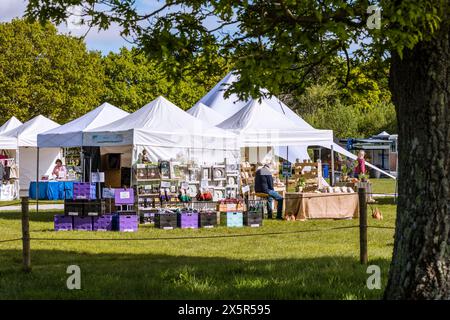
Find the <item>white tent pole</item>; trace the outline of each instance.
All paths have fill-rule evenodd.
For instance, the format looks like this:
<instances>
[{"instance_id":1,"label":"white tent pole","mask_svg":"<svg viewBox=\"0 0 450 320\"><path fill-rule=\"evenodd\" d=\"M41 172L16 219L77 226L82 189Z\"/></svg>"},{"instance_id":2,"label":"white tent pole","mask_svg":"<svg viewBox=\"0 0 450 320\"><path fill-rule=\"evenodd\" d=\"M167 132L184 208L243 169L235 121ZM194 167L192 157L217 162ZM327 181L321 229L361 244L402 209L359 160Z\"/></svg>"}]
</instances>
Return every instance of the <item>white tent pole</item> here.
<instances>
[{"instance_id":1,"label":"white tent pole","mask_svg":"<svg viewBox=\"0 0 450 320\"><path fill-rule=\"evenodd\" d=\"M37 158L36 173L36 213L39 213L39 161L40 149L41 148L37 147L37 153L36 160Z\"/></svg>"},{"instance_id":2,"label":"white tent pole","mask_svg":"<svg viewBox=\"0 0 450 320\"><path fill-rule=\"evenodd\" d=\"M334 186L335 184L334 173L334 147L335 146L331 145L331 179L330 177L331 186L335 187Z\"/></svg>"}]
</instances>

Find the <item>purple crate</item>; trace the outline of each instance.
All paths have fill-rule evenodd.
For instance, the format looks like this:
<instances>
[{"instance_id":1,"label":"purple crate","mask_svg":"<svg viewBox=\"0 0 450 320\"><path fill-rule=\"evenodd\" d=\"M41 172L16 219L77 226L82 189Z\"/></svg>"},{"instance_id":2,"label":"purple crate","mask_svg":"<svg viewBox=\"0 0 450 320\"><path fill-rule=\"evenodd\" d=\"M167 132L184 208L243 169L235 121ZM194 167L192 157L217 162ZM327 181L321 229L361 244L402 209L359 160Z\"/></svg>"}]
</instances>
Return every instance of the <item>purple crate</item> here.
<instances>
[{"instance_id":1,"label":"purple crate","mask_svg":"<svg viewBox=\"0 0 450 320\"><path fill-rule=\"evenodd\" d=\"M96 199L96 187L95 183L85 183L77 182L79 183L74 183L73 192L73 199L76 200L84 199L88 200L92 200Z\"/></svg>"},{"instance_id":2,"label":"purple crate","mask_svg":"<svg viewBox=\"0 0 450 320\"><path fill-rule=\"evenodd\" d=\"M127 189L119 188L115 190L115 205L127 205L134 204L135 199L134 198L134 190L131 188Z\"/></svg>"},{"instance_id":3,"label":"purple crate","mask_svg":"<svg viewBox=\"0 0 450 320\"><path fill-rule=\"evenodd\" d=\"M73 219L71 216L59 215L55 215L54 218L54 230L57 231L64 231L73 230Z\"/></svg>"},{"instance_id":4,"label":"purple crate","mask_svg":"<svg viewBox=\"0 0 450 320\"><path fill-rule=\"evenodd\" d=\"M198 216L198 212L182 212L178 214L178 226L181 228L198 228L198 221L199 217Z\"/></svg>"},{"instance_id":5,"label":"purple crate","mask_svg":"<svg viewBox=\"0 0 450 320\"><path fill-rule=\"evenodd\" d=\"M92 227L93 231L111 231L113 222L112 223L113 216L111 215L104 215L102 216L95 217L91 218L93 219Z\"/></svg>"},{"instance_id":6,"label":"purple crate","mask_svg":"<svg viewBox=\"0 0 450 320\"><path fill-rule=\"evenodd\" d=\"M117 219L118 219L118 231L127 232L136 232L138 229L138 216L136 215L119 215Z\"/></svg>"},{"instance_id":7,"label":"purple crate","mask_svg":"<svg viewBox=\"0 0 450 320\"><path fill-rule=\"evenodd\" d=\"M74 230L83 231L92 231L92 217L84 217L77 216L73 217L73 228Z\"/></svg>"}]
</instances>

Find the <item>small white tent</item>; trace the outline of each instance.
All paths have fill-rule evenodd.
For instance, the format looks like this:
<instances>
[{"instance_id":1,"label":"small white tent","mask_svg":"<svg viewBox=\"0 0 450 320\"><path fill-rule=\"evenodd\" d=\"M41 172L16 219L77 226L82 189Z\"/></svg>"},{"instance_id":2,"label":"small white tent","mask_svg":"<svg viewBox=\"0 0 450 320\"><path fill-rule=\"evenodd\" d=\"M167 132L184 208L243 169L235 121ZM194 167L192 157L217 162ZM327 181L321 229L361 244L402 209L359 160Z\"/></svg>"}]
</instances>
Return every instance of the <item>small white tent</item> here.
<instances>
[{"instance_id":1,"label":"small white tent","mask_svg":"<svg viewBox=\"0 0 450 320\"><path fill-rule=\"evenodd\" d=\"M103 104L86 114L74 120L63 125L37 135L37 143L38 147L78 147L83 145L83 133L88 130L97 128L109 124L130 114L108 103L103 103Z\"/></svg>"},{"instance_id":2,"label":"small white tent","mask_svg":"<svg viewBox=\"0 0 450 320\"><path fill-rule=\"evenodd\" d=\"M186 112L212 126L216 126L218 124L222 122L227 118L213 109L200 102L197 102L193 107L186 111Z\"/></svg>"},{"instance_id":3,"label":"small white tent","mask_svg":"<svg viewBox=\"0 0 450 320\"><path fill-rule=\"evenodd\" d=\"M153 161L173 158L187 150L190 150L189 157L194 157L193 150L198 150L196 157L202 157L205 161L218 153L222 154L226 151L237 150L236 136L223 130L206 124L187 113L163 97L159 97L133 113L108 125L86 131L83 137L85 146L116 147L114 146L138 146L133 153L133 160L137 159L137 155L143 147L148 147L149 155Z\"/></svg>"},{"instance_id":4,"label":"small white tent","mask_svg":"<svg viewBox=\"0 0 450 320\"><path fill-rule=\"evenodd\" d=\"M7 149L18 150L16 162L19 167L19 184L21 193L27 194L30 182L36 179L37 147L37 135L41 133L59 126L57 123L41 115L39 115L16 128L0 135L0 149ZM60 148L44 148L40 149L39 162L39 176L45 175L49 175L57 158L60 157Z\"/></svg>"},{"instance_id":5,"label":"small white tent","mask_svg":"<svg viewBox=\"0 0 450 320\"><path fill-rule=\"evenodd\" d=\"M17 117L12 116L11 118L0 127L0 134L2 134L14 129L18 127L23 124L21 121L16 118Z\"/></svg>"}]
</instances>

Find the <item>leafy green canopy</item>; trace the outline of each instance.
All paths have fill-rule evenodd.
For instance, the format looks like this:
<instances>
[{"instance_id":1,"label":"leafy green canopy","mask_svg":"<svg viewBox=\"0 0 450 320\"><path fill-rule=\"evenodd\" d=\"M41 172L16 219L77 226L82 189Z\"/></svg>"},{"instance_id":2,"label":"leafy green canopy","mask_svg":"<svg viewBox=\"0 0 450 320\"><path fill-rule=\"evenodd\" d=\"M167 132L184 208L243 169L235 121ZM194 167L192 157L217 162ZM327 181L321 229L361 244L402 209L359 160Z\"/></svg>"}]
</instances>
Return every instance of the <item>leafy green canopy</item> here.
<instances>
[{"instance_id":1,"label":"leafy green canopy","mask_svg":"<svg viewBox=\"0 0 450 320\"><path fill-rule=\"evenodd\" d=\"M359 0L255 0L251 1L217 0L170 0L163 3L159 9L149 12L138 11L135 0L29 0L27 15L43 22L49 20L60 23L68 19L71 6L77 6L81 9L84 23L104 29L115 23L122 27L122 35L131 37L151 57L163 62L165 71L176 80L187 74L196 74L205 68L218 70L219 66L213 63L193 63L197 61L215 61L218 56L232 59L235 69L241 73L240 81L232 86L230 92L238 92L243 98L260 95L259 87L265 87L275 94L279 94L287 86L302 85L316 66L329 63L331 58L339 54L350 60L349 48L352 43L360 43L359 48L354 54L363 58L384 59L387 51L402 53L404 47L411 48L420 41L425 39L437 29L447 5L447 0L404 0L400 1L384 0L377 1ZM373 13L369 5L378 5L383 9L380 28L368 28L367 23ZM211 27L211 20L218 21Z\"/></svg>"},{"instance_id":2,"label":"leafy green canopy","mask_svg":"<svg viewBox=\"0 0 450 320\"><path fill-rule=\"evenodd\" d=\"M14 20L10 23L0 23L0 122L2 123L10 117L15 116L24 121L41 114L61 123L80 116L91 110L92 106L98 105L104 89L103 82L103 71L100 54L93 52L87 52L85 45L81 40L68 36L58 35L55 27L49 23L42 25L38 23L28 23L22 20Z\"/></svg>"}]
</instances>

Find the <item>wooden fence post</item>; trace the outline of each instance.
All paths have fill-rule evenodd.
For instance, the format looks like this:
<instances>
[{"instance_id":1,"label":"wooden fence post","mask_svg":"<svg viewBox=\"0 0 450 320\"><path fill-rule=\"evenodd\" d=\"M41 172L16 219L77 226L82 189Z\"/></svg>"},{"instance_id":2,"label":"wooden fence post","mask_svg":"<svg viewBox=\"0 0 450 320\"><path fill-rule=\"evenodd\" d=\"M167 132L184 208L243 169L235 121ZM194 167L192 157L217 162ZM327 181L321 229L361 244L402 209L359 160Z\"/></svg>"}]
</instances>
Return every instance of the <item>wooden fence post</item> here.
<instances>
[{"instance_id":1,"label":"wooden fence post","mask_svg":"<svg viewBox=\"0 0 450 320\"><path fill-rule=\"evenodd\" d=\"M28 197L21 197L22 213L22 232L23 254L23 272L31 272L31 264L30 247L30 243L29 220L29 201Z\"/></svg>"},{"instance_id":2,"label":"wooden fence post","mask_svg":"<svg viewBox=\"0 0 450 320\"><path fill-rule=\"evenodd\" d=\"M359 202L359 218L360 240L360 264L367 264L368 260L367 243L367 205L366 192L366 188L362 187L358 188Z\"/></svg>"}]
</instances>

